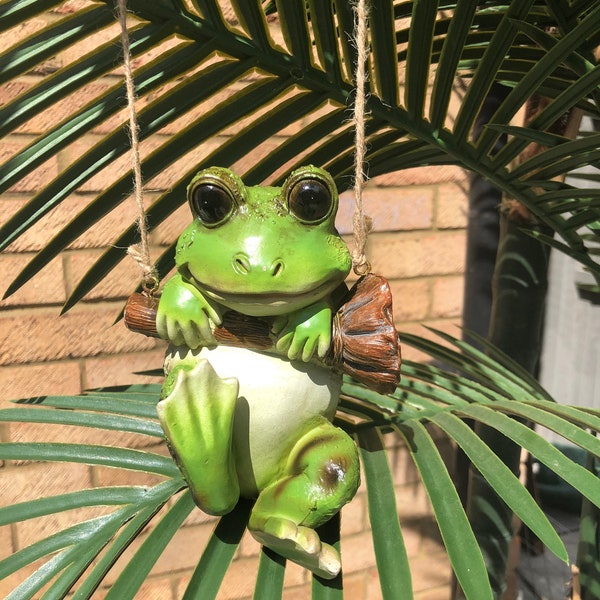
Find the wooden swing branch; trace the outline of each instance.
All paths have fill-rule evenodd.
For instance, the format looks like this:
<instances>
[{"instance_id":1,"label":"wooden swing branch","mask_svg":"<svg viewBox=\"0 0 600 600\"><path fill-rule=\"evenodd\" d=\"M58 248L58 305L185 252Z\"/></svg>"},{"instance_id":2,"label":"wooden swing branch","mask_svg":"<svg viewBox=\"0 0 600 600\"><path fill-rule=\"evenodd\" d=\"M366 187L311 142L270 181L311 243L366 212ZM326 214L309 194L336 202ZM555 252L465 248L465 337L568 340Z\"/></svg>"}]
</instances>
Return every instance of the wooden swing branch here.
<instances>
[{"instance_id":1,"label":"wooden swing branch","mask_svg":"<svg viewBox=\"0 0 600 600\"><path fill-rule=\"evenodd\" d=\"M334 316L331 347L328 353L321 362L351 376L358 381L381 393L392 393L397 387L400 377L401 354L397 332L393 321L392 296L387 280L380 276L369 274L359 279L349 292L344 302ZM224 312L222 325L212 328L217 343L271 353L277 353L275 346L277 339L271 332L271 322L266 319L244 315L235 311ZM159 337L156 327L156 318L158 298L137 292L130 297L125 310L125 324L130 330L152 337Z\"/></svg>"}]
</instances>

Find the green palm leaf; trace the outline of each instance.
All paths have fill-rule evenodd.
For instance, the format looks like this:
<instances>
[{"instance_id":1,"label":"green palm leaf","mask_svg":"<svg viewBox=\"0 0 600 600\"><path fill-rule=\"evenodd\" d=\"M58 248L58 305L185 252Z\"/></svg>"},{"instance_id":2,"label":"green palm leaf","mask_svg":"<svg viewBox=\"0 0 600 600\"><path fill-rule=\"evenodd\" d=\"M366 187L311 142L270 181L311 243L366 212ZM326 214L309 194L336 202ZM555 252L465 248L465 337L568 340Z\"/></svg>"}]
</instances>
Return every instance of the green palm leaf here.
<instances>
[{"instance_id":1,"label":"green palm leaf","mask_svg":"<svg viewBox=\"0 0 600 600\"><path fill-rule=\"evenodd\" d=\"M232 512L221 519L209 541L186 589L184 600L199 600L203 598L216 597L223 579L246 528L251 506L249 502L241 501ZM272 576L274 571L280 571L277 567L272 569L265 566L264 562L268 562L271 567L276 566L265 558L263 562L262 578ZM267 584L266 589L271 588Z\"/></svg>"},{"instance_id":2,"label":"green palm leaf","mask_svg":"<svg viewBox=\"0 0 600 600\"><path fill-rule=\"evenodd\" d=\"M432 504L446 548L458 580L468 600L492 598L485 566L482 556L453 483L433 441L421 423L411 420L406 422L398 429L404 437L420 474Z\"/></svg>"},{"instance_id":3,"label":"green palm leaf","mask_svg":"<svg viewBox=\"0 0 600 600\"><path fill-rule=\"evenodd\" d=\"M185 519L195 506L190 493L186 491L153 529L132 559L123 570L105 597L110 600L132 599L145 580L150 570Z\"/></svg>"},{"instance_id":4,"label":"green palm leaf","mask_svg":"<svg viewBox=\"0 0 600 600\"><path fill-rule=\"evenodd\" d=\"M528 0L521 2L395 2L383 0L372 3L369 60L370 83L366 135L371 176L419 166L450 164L474 170L520 201L561 237L561 242L536 234L599 274L600 265L594 249L600 218L596 192L550 180L583 163L597 163L598 133L573 142L546 132L558 118L575 107L598 117L600 69L592 51L600 41L596 0ZM237 20L228 22L216 0L130 0L132 57L141 58L151 50L157 57L135 68L144 177L154 192L147 216L151 230L157 228L184 202L186 185L196 169L213 164L232 167L248 155L257 157L241 174L249 184L280 182L284 172L311 161L330 170L341 190L348 186L353 166L353 127L344 119L352 96L356 50L351 42L352 8L345 0L230 1ZM383 528L377 511L392 512L395 502L380 434L395 429L404 437L428 491L451 561L466 595L474 599L491 597L483 559L442 459L424 423L434 423L464 449L495 490L559 557L565 554L554 530L512 474L500 467L497 456L460 421L468 416L521 444L592 500L600 497L597 479L512 417L535 419L598 457L599 444L586 430L599 431L600 414L557 404L520 367L488 346L485 354L448 335L437 332L441 344L405 334L402 341L434 357L442 365L406 363L399 389L383 397L346 378L337 422L360 439L383 595L392 598L411 580L399 524ZM132 486L86 490L0 509L0 525L75 508L111 507L111 513L71 526L0 561L0 576L12 573L36 560L49 557L10 597L32 598L47 584L47 597L89 598L116 562L151 521L156 526L110 591L111 597L132 597L192 506L187 492L165 513L160 510L185 486L172 460L159 454L125 448L41 442L0 444L0 459L81 462L159 475L165 481L148 489ZM0 248L7 248L75 194L86 200L76 216L46 244L8 288L11 294L96 223L119 206L130 189L131 173L118 166L129 147L122 85L111 80L88 103L52 125L0 164L0 192L6 191L55 156L108 123L92 147L37 190L31 201L0 227ZM80 426L159 437L155 408L158 385L61 398L50 397L0 412L0 420ZM118 49L118 34L110 32L100 45L47 74L0 109L0 135L9 136L39 112L52 110L90 84L112 74ZM69 15L57 16L48 27L24 39L17 37L0 56L0 82L11 83L63 50L76 48L114 20L112 0L103 0ZM244 529L247 510L243 505L219 523L185 595L186 599L215 595ZM105 252L77 284L64 309L79 301L117 265L137 236L134 223L124 223ZM59 4L59 0L6 0L0 7L0 29L4 32ZM275 598L281 593L285 564L265 551L262 556L254 597ZM476 144L470 140L472 128L490 86L497 81L512 88ZM526 128L509 125L528 97L533 94L549 97L550 102ZM313 580L313 598L342 598L342 586ZM515 169L510 164L532 140L547 147ZM450 98L458 77L466 88L456 119L449 114ZM111 171L106 187L95 194L84 190L92 177ZM158 260L161 276L171 270L174 252L170 246ZM177 173L168 187L153 186L168 168ZM496 139L507 132L512 137L503 150L491 155ZM330 541L340 546L338 526L334 523ZM286 140L265 150L263 144L274 138ZM289 136L293 124L303 124Z\"/></svg>"},{"instance_id":5,"label":"green palm leaf","mask_svg":"<svg viewBox=\"0 0 600 600\"><path fill-rule=\"evenodd\" d=\"M600 413L554 404L537 384L497 350L493 359L454 337L439 333L445 345L406 335L403 340L430 354L448 368L425 364L406 363L402 383L394 395L382 396L346 379L338 423L360 438L377 562L384 597L393 598L410 588L410 572L399 524L377 518L381 514L394 513L395 497L385 453L375 425L386 431L395 426L405 439L430 496L450 559L468 598L487 597L489 588L482 559L441 457L423 423L432 422L464 449L493 488L560 558L565 559L564 547L550 523L518 480L460 419L463 415L485 423L523 446L593 501L600 496L597 479L536 434L505 414L537 420L598 457L600 444L586 429L600 430ZM170 498L185 486L172 460L152 453L109 447L100 448L78 444L33 444L27 442L0 444L0 458L66 460L102 464L160 474L167 480L149 489L132 486L83 490L0 509L0 525L81 507L115 507L112 513L68 528L0 561L0 574L13 573L28 564L58 551L14 592L30 598L48 582L51 597L59 597L66 589L75 592L75 598L86 598L96 589L119 557ZM153 436L157 435L155 405L160 386L150 385L122 389L98 391L75 397L52 397L0 412L2 421L23 421L30 410L33 422L56 423L88 427L126 430ZM232 514L223 518L206 548L188 588L185 598L215 597L244 529L250 505L243 502ZM192 507L187 494L156 522L154 531L115 586L114 597L134 597L145 576ZM279 597L286 563L266 552L262 557L254 597ZM342 588L314 580L313 598L342 598ZM86 549L83 554L78 550L80 542ZM352 420L344 419L344 413L352 415Z\"/></svg>"},{"instance_id":6,"label":"green palm leaf","mask_svg":"<svg viewBox=\"0 0 600 600\"><path fill-rule=\"evenodd\" d=\"M372 78L368 123L369 165L373 175L426 164L455 164L479 171L511 195L523 201L544 222L563 235L572 255L592 269L597 269L584 238L568 224L567 215L550 214L526 182L537 166L530 161L511 174L508 166L524 144L522 135L491 159L488 155L499 133L496 126L507 124L533 92L548 95L554 99L524 132L543 130L573 106L579 105L596 114L598 69L586 40L595 39L598 8L595 4L558 2L522 2L493 7L472 2L452 4L379 2L372 5L370 67ZM309 129L319 122L320 138L301 130L284 144L257 161L246 175L260 183L293 157L299 157L295 164L311 161L329 168L343 188L351 171L353 137L347 124L347 135L331 135L344 126L343 111L352 95L352 74L355 52L348 40L353 18L347 2L276 2L284 47L273 42L275 25L259 2L231 3L240 22L234 26L225 22L216 2L200 2L192 8L174 0L148 3L132 0L129 7L140 20L131 33L134 57L155 48L177 31L176 43L150 63L135 69L139 97L153 93L153 100L140 111L140 139L161 141L158 148L142 160L147 181L195 147L218 137L230 125L259 109L276 110L281 101L277 94L309 94L310 103L284 112L306 122ZM1 243L10 244L99 171L127 152L128 140L124 129L116 129L40 191L28 205L0 229ZM37 111L47 109L107 71L115 59L115 40L108 40L104 46L52 73L0 111L0 132L9 133ZM6 189L46 159L87 133L123 108L123 91L116 85L34 141L30 146L0 165L0 189ZM109 1L66 17L45 30L13 45L4 53L0 75L8 82L62 49L87 37L94 28L113 19ZM8 293L16 290L101 217L114 209L128 191L130 176L121 171L112 186L58 234L15 281ZM467 138L488 88L498 78L513 88L475 147ZM156 137L160 129L209 98L224 97L226 109L173 136L172 140ZM190 177L191 168L150 209L152 228L157 227L183 200L182 188ZM72 306L124 257L122 250L102 256L66 306ZM229 139L241 157L261 144L265 120L258 119ZM3 7L9 24L57 3L14 2ZM448 120L449 98L457 75L469 82L455 123ZM563 173L568 166L569 145L553 147L555 168L544 172L548 178ZM233 93L250 76L269 94ZM236 162L236 154L215 153L210 161L227 166ZM598 218L594 211L578 216L577 225L587 227ZM118 239L125 246L135 241L135 228L127 228ZM433 83L429 114L425 114L424 101L430 77ZM401 98L398 72L406 70L405 93ZM551 22L559 23L559 35L550 35L544 28ZM275 136L290 123L279 122L268 131ZM318 139L326 139L321 150L310 148ZM397 131L394 147L385 132ZM420 152L408 152L413 143L420 144ZM551 158L544 151L536 162ZM222 53L215 64L214 51ZM172 263L167 257L164 270Z\"/></svg>"},{"instance_id":7,"label":"green palm leaf","mask_svg":"<svg viewBox=\"0 0 600 600\"><path fill-rule=\"evenodd\" d=\"M383 598L392 599L412 595L412 583L408 558L398 519L381 519L381 515L392 515L396 514L395 495L387 455L384 449L380 434L374 429L360 431L359 440L368 493L368 505L374 545L380 580L380 584Z\"/></svg>"}]
</instances>

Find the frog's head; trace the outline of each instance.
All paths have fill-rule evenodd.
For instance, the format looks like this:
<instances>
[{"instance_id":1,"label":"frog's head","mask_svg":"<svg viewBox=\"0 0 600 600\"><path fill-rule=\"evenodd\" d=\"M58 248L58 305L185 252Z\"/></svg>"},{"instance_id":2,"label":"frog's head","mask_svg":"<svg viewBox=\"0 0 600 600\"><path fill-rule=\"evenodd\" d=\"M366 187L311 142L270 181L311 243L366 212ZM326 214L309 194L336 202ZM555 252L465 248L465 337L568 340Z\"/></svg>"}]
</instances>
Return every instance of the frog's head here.
<instances>
[{"instance_id":1,"label":"frog's head","mask_svg":"<svg viewBox=\"0 0 600 600\"><path fill-rule=\"evenodd\" d=\"M230 308L251 316L280 315L307 306L331 293L345 278L351 266L351 259L347 247L333 226L339 199L334 182L328 173L316 167L309 166L294 170L281 187L246 187L240 178L228 169L215 167L200 171L188 186L188 200L195 219L178 240L176 256L177 267L183 278L212 299Z\"/></svg>"}]
</instances>

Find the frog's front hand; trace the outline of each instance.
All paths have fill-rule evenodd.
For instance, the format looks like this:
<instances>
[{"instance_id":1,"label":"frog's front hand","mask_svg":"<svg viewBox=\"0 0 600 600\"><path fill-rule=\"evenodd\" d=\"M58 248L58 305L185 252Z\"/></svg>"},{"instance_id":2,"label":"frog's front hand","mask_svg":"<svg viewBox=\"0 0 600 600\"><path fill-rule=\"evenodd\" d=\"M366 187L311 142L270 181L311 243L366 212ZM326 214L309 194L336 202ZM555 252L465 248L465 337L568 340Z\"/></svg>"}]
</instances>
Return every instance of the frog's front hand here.
<instances>
[{"instance_id":1,"label":"frog's front hand","mask_svg":"<svg viewBox=\"0 0 600 600\"><path fill-rule=\"evenodd\" d=\"M183 281L180 276L176 275L164 286L158 308L156 323L158 334L163 338L178 346L184 345L192 349L204 346L215 346L216 342L213 332L213 325L220 325L222 321L220 313L195 287Z\"/></svg>"},{"instance_id":2,"label":"frog's front hand","mask_svg":"<svg viewBox=\"0 0 600 600\"><path fill-rule=\"evenodd\" d=\"M290 360L300 359L305 362L310 361L316 353L321 359L325 356L331 344L332 330L332 310L324 300L292 314L278 317L273 324L273 331L278 337L276 347L279 352L286 354Z\"/></svg>"}]
</instances>

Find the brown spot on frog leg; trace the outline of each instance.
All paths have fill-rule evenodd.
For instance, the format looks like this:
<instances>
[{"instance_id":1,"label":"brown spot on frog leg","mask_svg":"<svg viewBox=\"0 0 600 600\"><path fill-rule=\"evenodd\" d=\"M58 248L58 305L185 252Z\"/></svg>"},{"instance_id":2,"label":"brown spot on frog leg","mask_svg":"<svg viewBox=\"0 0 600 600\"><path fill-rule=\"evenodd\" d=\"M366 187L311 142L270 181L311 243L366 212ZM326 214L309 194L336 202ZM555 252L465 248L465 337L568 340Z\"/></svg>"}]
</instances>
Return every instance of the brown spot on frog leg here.
<instances>
[{"instance_id":1,"label":"brown spot on frog leg","mask_svg":"<svg viewBox=\"0 0 600 600\"><path fill-rule=\"evenodd\" d=\"M310 460L310 456L316 452L320 447L324 447L330 444L336 440L338 436L332 433L329 434L319 435L302 444L303 437L296 447L300 446L300 450L294 454L293 452L288 462L288 466L286 470L294 474L298 474L304 471L307 467Z\"/></svg>"},{"instance_id":2,"label":"brown spot on frog leg","mask_svg":"<svg viewBox=\"0 0 600 600\"><path fill-rule=\"evenodd\" d=\"M344 482L348 465L346 457L341 456L329 459L326 463L322 465L320 472L319 480L323 489L328 492L331 492L335 490L339 484Z\"/></svg>"}]
</instances>

